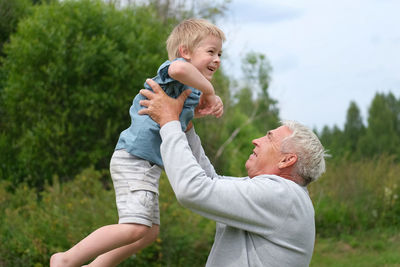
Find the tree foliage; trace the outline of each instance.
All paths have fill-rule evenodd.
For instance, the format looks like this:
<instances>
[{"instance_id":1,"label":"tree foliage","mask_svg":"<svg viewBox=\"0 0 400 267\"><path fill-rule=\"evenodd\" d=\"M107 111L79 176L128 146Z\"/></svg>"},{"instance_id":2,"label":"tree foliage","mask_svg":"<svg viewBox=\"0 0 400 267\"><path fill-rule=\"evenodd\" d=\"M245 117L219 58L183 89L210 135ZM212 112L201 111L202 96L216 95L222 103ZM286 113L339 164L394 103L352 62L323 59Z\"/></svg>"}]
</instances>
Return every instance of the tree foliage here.
<instances>
[{"instance_id":1,"label":"tree foliage","mask_svg":"<svg viewBox=\"0 0 400 267\"><path fill-rule=\"evenodd\" d=\"M360 111L358 107L355 102L352 101L348 109L347 114L346 121L344 127L344 137L346 141L346 149L353 153L354 152L356 152L357 146L360 139L363 135L365 131L365 127L363 123Z\"/></svg>"},{"instance_id":2,"label":"tree foliage","mask_svg":"<svg viewBox=\"0 0 400 267\"><path fill-rule=\"evenodd\" d=\"M360 149L362 153L370 157L376 154L381 154L385 153L398 155L400 158L400 151L399 147L400 143L400 131L399 127L400 123L400 108L399 110L400 100L397 100L392 93L386 94L388 95L377 93L369 109L368 126L366 132L361 141Z\"/></svg>"},{"instance_id":3,"label":"tree foliage","mask_svg":"<svg viewBox=\"0 0 400 267\"><path fill-rule=\"evenodd\" d=\"M10 44L5 47L6 55L2 70L5 77L5 87L2 93L3 116L0 141L1 151L7 151L0 156L2 164L2 175L7 177L13 175L36 184L50 179L53 174L62 177L71 177L85 166L92 165L106 167L120 131L128 127L130 122L128 112L133 96L142 88L145 78L153 76L162 58L166 58L164 42L167 32L153 10L145 7L119 10L100 1L65 1L48 5L42 5L35 9L34 14L21 22L18 32L12 36Z\"/></svg>"},{"instance_id":4,"label":"tree foliage","mask_svg":"<svg viewBox=\"0 0 400 267\"><path fill-rule=\"evenodd\" d=\"M348 159L357 160L365 158L372 158L384 154L392 155L400 161L400 97L398 100L392 92L386 94L377 92L368 110L367 125L364 125L359 109L355 102L351 102L347 114L344 130L342 130L335 125L332 129L325 126L320 134L322 143L328 148L333 156L339 160L343 157Z\"/></svg>"},{"instance_id":5,"label":"tree foliage","mask_svg":"<svg viewBox=\"0 0 400 267\"><path fill-rule=\"evenodd\" d=\"M0 0L0 51L2 51L2 48L7 41L8 43L10 35L16 31L19 20L30 13L30 10L33 3L29 0Z\"/></svg>"}]
</instances>

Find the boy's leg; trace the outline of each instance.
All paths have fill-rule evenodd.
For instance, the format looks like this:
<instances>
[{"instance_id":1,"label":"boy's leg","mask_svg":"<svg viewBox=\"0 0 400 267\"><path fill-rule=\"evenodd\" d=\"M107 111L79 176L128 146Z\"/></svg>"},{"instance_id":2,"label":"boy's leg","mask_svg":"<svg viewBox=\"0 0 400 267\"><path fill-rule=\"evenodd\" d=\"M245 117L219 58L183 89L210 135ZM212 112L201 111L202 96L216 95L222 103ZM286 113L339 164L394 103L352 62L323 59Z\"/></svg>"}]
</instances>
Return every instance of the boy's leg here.
<instances>
[{"instance_id":1,"label":"boy's leg","mask_svg":"<svg viewBox=\"0 0 400 267\"><path fill-rule=\"evenodd\" d=\"M124 260L146 247L155 241L158 235L159 231L159 225L153 225L150 230L146 233L144 237L137 241L129 245L124 246L113 250L101 255L88 265L86 266L95 267L109 267L116 266Z\"/></svg>"},{"instance_id":2,"label":"boy's leg","mask_svg":"<svg viewBox=\"0 0 400 267\"><path fill-rule=\"evenodd\" d=\"M131 244L121 247L115 249L99 256L90 264L87 266L96 267L103 267L116 266L124 260L130 256L136 253L140 250L146 247L156 240L159 233L160 223L159 204L157 195L151 200L153 208L151 218L152 222L152 226L144 236L139 240Z\"/></svg>"},{"instance_id":3,"label":"boy's leg","mask_svg":"<svg viewBox=\"0 0 400 267\"><path fill-rule=\"evenodd\" d=\"M57 267L80 266L95 257L109 251L135 242L144 237L150 228L148 226L137 224L117 224L113 225L108 225L100 228L93 232L70 249L63 253L59 253L55 254L51 257L50 264L51 267Z\"/></svg>"},{"instance_id":4,"label":"boy's leg","mask_svg":"<svg viewBox=\"0 0 400 267\"><path fill-rule=\"evenodd\" d=\"M154 208L154 200L158 201L158 180L160 176L161 170L157 165L152 165L146 161L135 157L123 150L114 151L110 165L110 170L116 194L116 199L119 217L119 224L106 226L98 229L66 252L53 255L50 261L50 267L56 267L61 266L65 267L72 266L80 266L93 258L117 248L131 244L142 238L150 228L152 224L159 224L159 220L153 220ZM158 204L156 208L159 217Z\"/></svg>"}]
</instances>

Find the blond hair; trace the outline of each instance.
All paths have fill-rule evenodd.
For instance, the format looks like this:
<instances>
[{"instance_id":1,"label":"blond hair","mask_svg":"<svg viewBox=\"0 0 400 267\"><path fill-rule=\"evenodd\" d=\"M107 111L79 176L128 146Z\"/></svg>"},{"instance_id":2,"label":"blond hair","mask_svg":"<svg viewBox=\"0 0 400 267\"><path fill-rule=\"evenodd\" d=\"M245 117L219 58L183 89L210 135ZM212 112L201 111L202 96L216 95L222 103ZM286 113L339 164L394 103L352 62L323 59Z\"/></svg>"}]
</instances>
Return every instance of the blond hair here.
<instances>
[{"instance_id":1,"label":"blond hair","mask_svg":"<svg viewBox=\"0 0 400 267\"><path fill-rule=\"evenodd\" d=\"M179 47L183 46L191 52L193 52L193 50L202 40L208 36L214 36L218 38L225 42L225 36L223 32L218 27L206 20L202 19L196 19L192 18L183 21L176 26L171 33L166 41L167 49L169 60L172 60L181 56L179 51Z\"/></svg>"}]
</instances>

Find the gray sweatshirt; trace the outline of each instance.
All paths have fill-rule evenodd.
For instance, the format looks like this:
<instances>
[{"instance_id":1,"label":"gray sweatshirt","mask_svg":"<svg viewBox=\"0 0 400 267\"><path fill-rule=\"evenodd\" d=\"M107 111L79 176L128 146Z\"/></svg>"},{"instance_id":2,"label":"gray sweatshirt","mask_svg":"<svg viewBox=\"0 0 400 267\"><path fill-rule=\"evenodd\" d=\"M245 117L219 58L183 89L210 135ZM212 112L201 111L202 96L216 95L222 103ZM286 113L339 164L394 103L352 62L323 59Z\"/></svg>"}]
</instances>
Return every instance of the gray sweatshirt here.
<instances>
[{"instance_id":1,"label":"gray sweatshirt","mask_svg":"<svg viewBox=\"0 0 400 267\"><path fill-rule=\"evenodd\" d=\"M161 128L160 133L162 139L161 154L167 176L179 202L184 206L201 215L217 222L215 238L206 266L219 267L271 266L278 267L293 266L297 267L308 266L312 255L315 237L314 209L306 188L291 181L275 175L262 175L251 178L247 177L237 177L218 176L204 152L199 139L193 128L186 133L182 132L179 121L173 121L166 124Z\"/></svg>"}]
</instances>

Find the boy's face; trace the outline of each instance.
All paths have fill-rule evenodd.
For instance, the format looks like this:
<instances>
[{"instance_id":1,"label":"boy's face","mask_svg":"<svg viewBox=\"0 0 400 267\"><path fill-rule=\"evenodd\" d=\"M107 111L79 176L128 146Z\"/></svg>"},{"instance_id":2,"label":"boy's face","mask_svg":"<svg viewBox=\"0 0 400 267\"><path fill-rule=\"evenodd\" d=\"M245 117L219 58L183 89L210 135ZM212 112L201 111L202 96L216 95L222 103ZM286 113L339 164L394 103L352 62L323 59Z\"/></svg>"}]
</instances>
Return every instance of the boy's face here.
<instances>
[{"instance_id":1,"label":"boy's face","mask_svg":"<svg viewBox=\"0 0 400 267\"><path fill-rule=\"evenodd\" d=\"M211 81L213 75L217 70L220 66L220 59L222 52L222 40L214 36L210 35L205 38L199 43L197 47L194 48L192 52L188 52L184 58L196 67L203 75L207 80Z\"/></svg>"}]
</instances>

